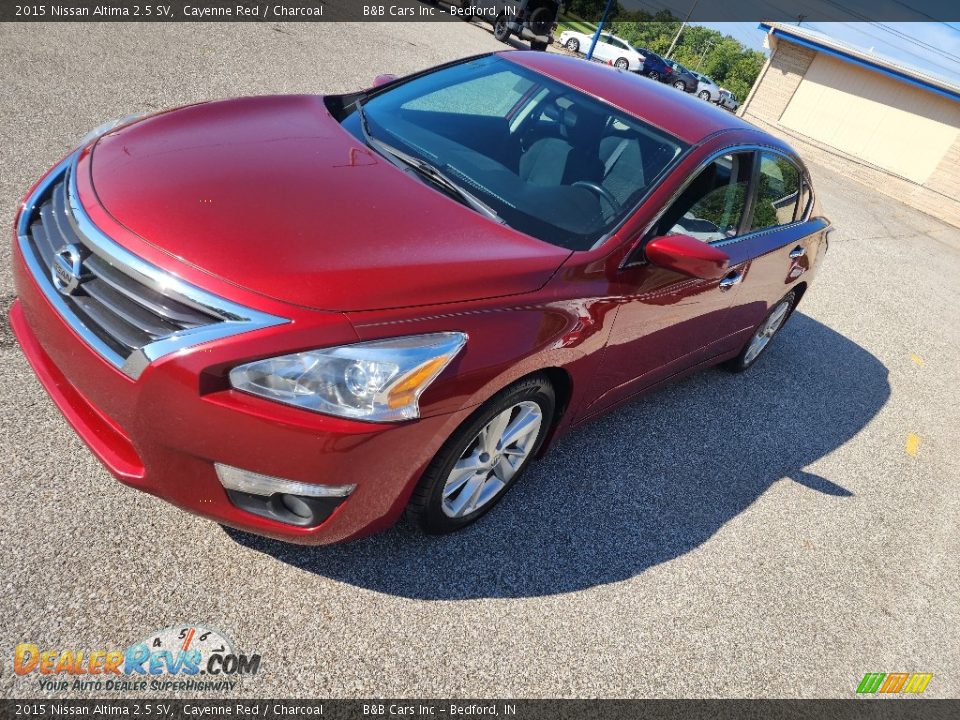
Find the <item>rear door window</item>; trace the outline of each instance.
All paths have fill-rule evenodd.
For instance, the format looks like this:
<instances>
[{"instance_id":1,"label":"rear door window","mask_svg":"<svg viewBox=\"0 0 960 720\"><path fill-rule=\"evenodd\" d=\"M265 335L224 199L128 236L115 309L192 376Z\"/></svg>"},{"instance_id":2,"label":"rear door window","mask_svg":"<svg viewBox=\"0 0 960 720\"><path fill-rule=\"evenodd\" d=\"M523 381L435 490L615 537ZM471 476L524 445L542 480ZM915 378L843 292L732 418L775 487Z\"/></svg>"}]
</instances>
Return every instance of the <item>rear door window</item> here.
<instances>
[{"instance_id":1,"label":"rear door window","mask_svg":"<svg viewBox=\"0 0 960 720\"><path fill-rule=\"evenodd\" d=\"M776 153L762 152L760 158L756 197L751 227L752 231L792 223L796 217L800 195L800 171L790 160Z\"/></svg>"}]
</instances>

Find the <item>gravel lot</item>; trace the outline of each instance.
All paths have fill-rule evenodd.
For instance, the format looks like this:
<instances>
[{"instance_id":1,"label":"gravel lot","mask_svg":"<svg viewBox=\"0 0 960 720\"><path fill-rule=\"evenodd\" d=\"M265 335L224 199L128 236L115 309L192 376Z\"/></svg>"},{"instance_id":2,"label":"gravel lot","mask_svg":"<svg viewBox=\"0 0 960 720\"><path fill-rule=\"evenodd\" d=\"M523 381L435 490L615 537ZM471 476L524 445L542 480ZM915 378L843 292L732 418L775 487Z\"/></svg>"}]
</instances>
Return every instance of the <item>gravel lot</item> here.
<instances>
[{"instance_id":1,"label":"gravel lot","mask_svg":"<svg viewBox=\"0 0 960 720\"><path fill-rule=\"evenodd\" d=\"M114 482L75 436L35 380L7 327L6 312L13 299L7 243L0 249L0 522L0 696L41 695L35 679L15 680L10 669L15 644L28 641L52 648L118 648L172 623L194 621L223 629L245 650L263 655L262 673L245 684L247 696L700 696L851 696L864 672L933 672L927 696L960 696L960 442L960 232L846 179L814 168L822 202L839 229L816 285L767 357L742 377L711 370L646 398L569 436L480 524L457 536L427 539L404 527L346 546L306 550L230 532ZM243 94L344 91L366 85L379 72L404 73L470 53L503 47L480 25L457 23L416 28L400 25L0 25L0 217L10 219L27 186L95 124L129 112ZM915 456L905 450L910 433L921 438Z\"/></svg>"}]
</instances>

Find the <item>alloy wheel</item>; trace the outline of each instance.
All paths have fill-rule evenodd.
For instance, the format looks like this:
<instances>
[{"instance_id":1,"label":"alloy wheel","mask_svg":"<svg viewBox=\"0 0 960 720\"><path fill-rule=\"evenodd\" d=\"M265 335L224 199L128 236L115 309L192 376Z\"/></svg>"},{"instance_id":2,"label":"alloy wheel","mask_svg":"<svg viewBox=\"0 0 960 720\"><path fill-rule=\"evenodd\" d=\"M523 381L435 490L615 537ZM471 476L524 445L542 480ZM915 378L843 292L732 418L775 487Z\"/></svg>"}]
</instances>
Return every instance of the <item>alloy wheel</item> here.
<instances>
[{"instance_id":1,"label":"alloy wheel","mask_svg":"<svg viewBox=\"0 0 960 720\"><path fill-rule=\"evenodd\" d=\"M781 301L760 326L752 337L743 361L746 366L752 363L768 344L784 323L791 305L790 301L785 299Z\"/></svg>"},{"instance_id":2,"label":"alloy wheel","mask_svg":"<svg viewBox=\"0 0 960 720\"><path fill-rule=\"evenodd\" d=\"M624 70L629 68L629 61L624 58L620 58L615 62L615 67L619 69Z\"/></svg>"},{"instance_id":3,"label":"alloy wheel","mask_svg":"<svg viewBox=\"0 0 960 720\"><path fill-rule=\"evenodd\" d=\"M459 518L469 515L490 503L503 491L528 458L536 445L543 419L543 414L539 404L532 401L523 401L506 409L492 418L478 433L468 445L449 473L442 492L442 509L445 515L452 518Z\"/></svg>"}]
</instances>

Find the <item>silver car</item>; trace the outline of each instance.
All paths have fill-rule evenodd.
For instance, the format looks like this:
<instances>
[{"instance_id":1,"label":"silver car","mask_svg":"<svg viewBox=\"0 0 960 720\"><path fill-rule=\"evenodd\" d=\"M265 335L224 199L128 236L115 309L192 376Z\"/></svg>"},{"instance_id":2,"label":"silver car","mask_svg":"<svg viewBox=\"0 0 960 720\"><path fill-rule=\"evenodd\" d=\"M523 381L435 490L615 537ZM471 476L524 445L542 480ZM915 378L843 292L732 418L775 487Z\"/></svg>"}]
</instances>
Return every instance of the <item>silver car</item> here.
<instances>
[{"instance_id":1,"label":"silver car","mask_svg":"<svg viewBox=\"0 0 960 720\"><path fill-rule=\"evenodd\" d=\"M701 99L716 103L719 102L721 89L710 76L706 76L696 72L690 71L698 79L698 86L695 94Z\"/></svg>"}]
</instances>

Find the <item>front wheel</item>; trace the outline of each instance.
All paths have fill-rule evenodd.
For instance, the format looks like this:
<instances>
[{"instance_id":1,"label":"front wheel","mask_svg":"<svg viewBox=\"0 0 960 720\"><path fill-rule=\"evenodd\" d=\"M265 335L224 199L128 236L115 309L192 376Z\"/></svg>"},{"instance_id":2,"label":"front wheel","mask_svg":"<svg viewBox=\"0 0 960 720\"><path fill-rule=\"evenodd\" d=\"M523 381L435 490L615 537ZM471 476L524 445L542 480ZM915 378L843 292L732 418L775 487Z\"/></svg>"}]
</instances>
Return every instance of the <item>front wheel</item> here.
<instances>
[{"instance_id":1,"label":"front wheel","mask_svg":"<svg viewBox=\"0 0 960 720\"><path fill-rule=\"evenodd\" d=\"M566 43L565 47L570 51L575 53L579 52L580 44L578 40L574 38L570 38Z\"/></svg>"},{"instance_id":2,"label":"front wheel","mask_svg":"<svg viewBox=\"0 0 960 720\"><path fill-rule=\"evenodd\" d=\"M540 51L542 52L547 50L548 44L545 42L535 41L531 41L530 44L531 49L535 51Z\"/></svg>"},{"instance_id":3,"label":"front wheel","mask_svg":"<svg viewBox=\"0 0 960 720\"><path fill-rule=\"evenodd\" d=\"M701 99L709 101L710 99L710 95L709 91L705 90L702 90L698 95Z\"/></svg>"},{"instance_id":4,"label":"front wheel","mask_svg":"<svg viewBox=\"0 0 960 720\"><path fill-rule=\"evenodd\" d=\"M680 90L685 90L685 85L683 81L682 80L678 80L673 83L673 87Z\"/></svg>"},{"instance_id":5,"label":"front wheel","mask_svg":"<svg viewBox=\"0 0 960 720\"><path fill-rule=\"evenodd\" d=\"M758 327L738 356L723 365L732 372L742 372L752 367L767 348L773 338L781 329L790 315L796 303L796 292L791 291L774 306Z\"/></svg>"},{"instance_id":6,"label":"front wheel","mask_svg":"<svg viewBox=\"0 0 960 720\"><path fill-rule=\"evenodd\" d=\"M511 33L505 15L501 15L494 21L493 34L498 41L506 43L509 38Z\"/></svg>"},{"instance_id":7,"label":"front wheel","mask_svg":"<svg viewBox=\"0 0 960 720\"><path fill-rule=\"evenodd\" d=\"M406 511L407 517L429 534L449 533L471 524L492 508L519 478L539 449L552 422L556 404L553 386L543 377L535 376L505 388L492 398L450 437L430 464L416 487Z\"/></svg>"}]
</instances>

